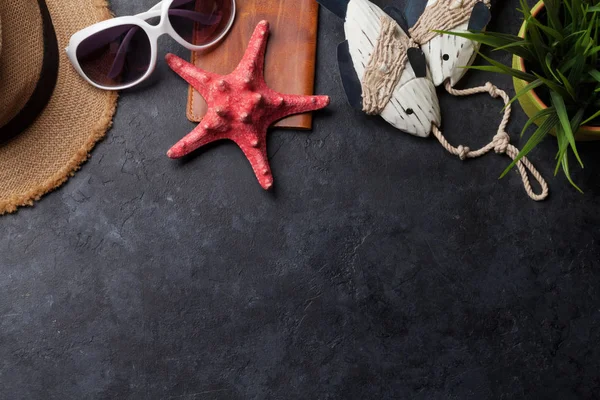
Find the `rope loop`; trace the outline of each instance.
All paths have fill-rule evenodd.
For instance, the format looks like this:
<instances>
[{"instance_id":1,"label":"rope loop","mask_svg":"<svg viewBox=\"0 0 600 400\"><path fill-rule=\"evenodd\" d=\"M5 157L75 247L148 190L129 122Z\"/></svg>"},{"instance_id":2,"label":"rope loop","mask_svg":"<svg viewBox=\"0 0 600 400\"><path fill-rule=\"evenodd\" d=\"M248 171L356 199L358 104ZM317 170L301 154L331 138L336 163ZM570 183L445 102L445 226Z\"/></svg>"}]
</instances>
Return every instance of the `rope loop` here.
<instances>
[{"instance_id":1,"label":"rope loop","mask_svg":"<svg viewBox=\"0 0 600 400\"><path fill-rule=\"evenodd\" d=\"M452 154L457 156L462 160L481 157L493 150L498 154L506 154L514 161L518 157L519 151L516 147L510 144L510 136L506 131L506 127L510 118L511 112L511 108L509 104L510 99L506 93L489 82L482 86L474 88L459 90L453 88L448 80L445 87L449 94L456 96L466 96L479 93L487 93L494 98L502 98L505 104L504 115L497 132L490 143L482 148L474 151L467 146L459 145L457 148L451 145L437 126L432 125L432 131L434 135L445 149ZM541 201L547 198L549 194L549 189L547 183L537 170L526 157L523 157L515 164L521 176L525 190L530 198L535 201ZM541 188L541 193L535 193L532 188L528 173L538 182Z\"/></svg>"},{"instance_id":2,"label":"rope loop","mask_svg":"<svg viewBox=\"0 0 600 400\"><path fill-rule=\"evenodd\" d=\"M455 147L450 144L437 126L432 125L433 134L447 151L463 160L480 157L493 150L498 154L506 154L514 161L518 157L519 151L516 147L510 144L510 137L506 130L511 114L510 98L505 92L489 82L482 86L461 90L454 89L448 80L445 86L448 93L454 96L466 96L481 93L487 93L494 98L502 98L505 105L503 118L494 137L489 144L480 149L473 151L468 147L461 145ZM437 0L434 4L427 7L416 23L409 31L411 38L408 43L412 46L415 42L423 46L437 35L435 29L449 30L469 20L471 10L476 3L481 2L490 7L491 0ZM536 201L540 201L548 198L549 190L546 181L526 157L522 157L516 164L520 174L526 191L530 198ZM534 193L529 179L528 172L536 179L542 189L540 194Z\"/></svg>"}]
</instances>

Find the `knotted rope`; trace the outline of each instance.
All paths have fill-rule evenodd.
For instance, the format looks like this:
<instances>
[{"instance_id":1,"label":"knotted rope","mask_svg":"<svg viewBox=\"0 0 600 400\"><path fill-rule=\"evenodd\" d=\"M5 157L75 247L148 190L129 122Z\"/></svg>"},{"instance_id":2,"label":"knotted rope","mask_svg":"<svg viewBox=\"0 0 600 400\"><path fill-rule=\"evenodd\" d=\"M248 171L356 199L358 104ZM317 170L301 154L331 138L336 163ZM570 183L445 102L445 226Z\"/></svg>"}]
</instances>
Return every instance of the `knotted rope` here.
<instances>
[{"instance_id":1,"label":"knotted rope","mask_svg":"<svg viewBox=\"0 0 600 400\"><path fill-rule=\"evenodd\" d=\"M445 149L452 154L456 155L462 160L481 157L493 150L498 154L507 154L514 162L520 151L510 143L510 137L506 130L512 111L509 98L506 93L489 82L484 86L461 90L454 89L447 79L445 86L447 92L454 96L467 96L480 93L487 93L494 98L502 97L505 105L504 115L496 133L491 142L480 149L472 151L469 147L460 145L456 148L450 144L437 126L432 125L432 132ZM471 15L471 11L477 2L482 2L490 8L490 0L438 0L432 5L427 7L414 26L409 30L412 40L422 46L439 34L433 30L450 30L468 21ZM521 176L526 191L529 197L535 201L540 201L546 199L549 193L548 185L542 176L526 157L522 157L516 164ZM542 192L538 195L533 191L529 177L528 170L540 186Z\"/></svg>"},{"instance_id":2,"label":"knotted rope","mask_svg":"<svg viewBox=\"0 0 600 400\"><path fill-rule=\"evenodd\" d=\"M490 0L437 0L437 2L427 7L416 23L409 31L410 35L414 41L420 44L425 44L438 35L434 30L446 30L454 28L470 19L472 9L476 3L483 2L486 6L490 7Z\"/></svg>"},{"instance_id":3,"label":"knotted rope","mask_svg":"<svg viewBox=\"0 0 600 400\"><path fill-rule=\"evenodd\" d=\"M445 88L451 95L458 96L466 96L481 93L488 93L494 98L502 97L505 107L504 115L498 129L497 133L489 144L479 149L474 151L467 147L461 145L457 147L452 146L447 140L437 126L433 125L432 128L433 133L438 140L447 151L463 160L480 157L488 153L493 150L498 154L507 154L512 160L516 159L519 153L518 149L510 143L510 137L506 131L506 129L512 111L509 103L510 99L506 93L489 82L484 86L462 90L458 90L451 87L450 82L446 81ZM549 193L548 185L542 176L525 156L518 161L516 165L521 175L525 189L530 198L536 201L541 201L547 198ZM541 187L541 193L537 194L533 191L527 171L529 171Z\"/></svg>"},{"instance_id":4,"label":"knotted rope","mask_svg":"<svg viewBox=\"0 0 600 400\"><path fill-rule=\"evenodd\" d=\"M404 70L408 58L407 49L425 44L437 35L434 29L449 30L469 20L473 6L480 1L489 7L491 0L438 0L434 5L427 7L415 25L410 31L411 38L398 34L396 21L387 16L381 18L382 28L375 47L364 73L362 86L363 96L363 110L368 114L380 114L389 102ZM450 144L436 125L432 124L432 133L447 151L463 160L480 157L494 150L498 154L507 154L514 162L520 151L510 143L510 137L506 130L512 111L508 95L502 90L488 82L484 86L461 90L454 89L449 81L445 82L446 91L454 96L467 96L486 92L493 98L502 98L505 105L504 115L496 134L488 145L473 151L468 147L460 145L456 148ZM525 156L515 163L521 175L525 190L531 199L538 201L546 199L549 193L548 185L542 176ZM537 194L533 191L529 177L528 170L540 185L541 193Z\"/></svg>"},{"instance_id":5,"label":"knotted rope","mask_svg":"<svg viewBox=\"0 0 600 400\"><path fill-rule=\"evenodd\" d=\"M404 70L407 60L407 50L411 47L418 47L407 37L398 33L397 28L397 24L393 19L388 16L381 17L381 30L376 45L367 65L364 74L362 82L363 102L363 111L370 115L377 115L381 113L387 105L390 100Z\"/></svg>"}]
</instances>

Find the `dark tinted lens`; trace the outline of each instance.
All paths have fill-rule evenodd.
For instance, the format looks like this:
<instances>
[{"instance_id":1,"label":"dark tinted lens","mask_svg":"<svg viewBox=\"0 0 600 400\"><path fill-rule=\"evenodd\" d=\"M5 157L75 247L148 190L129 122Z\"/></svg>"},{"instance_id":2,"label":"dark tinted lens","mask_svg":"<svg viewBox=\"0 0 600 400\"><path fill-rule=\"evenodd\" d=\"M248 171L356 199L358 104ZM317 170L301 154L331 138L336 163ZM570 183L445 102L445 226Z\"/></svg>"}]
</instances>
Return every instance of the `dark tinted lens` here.
<instances>
[{"instance_id":1,"label":"dark tinted lens","mask_svg":"<svg viewBox=\"0 0 600 400\"><path fill-rule=\"evenodd\" d=\"M104 30L89 37L79 44L76 52L77 58L83 71L88 78L97 84L108 87L116 87L134 82L139 79L148 71L151 59L151 50L149 38L143 29L134 25L123 25Z\"/></svg>"},{"instance_id":2,"label":"dark tinted lens","mask_svg":"<svg viewBox=\"0 0 600 400\"><path fill-rule=\"evenodd\" d=\"M228 27L233 17L234 11L234 0L174 0L169 10L169 19L175 31L187 42L196 45L204 45L213 41L223 34Z\"/></svg>"}]
</instances>

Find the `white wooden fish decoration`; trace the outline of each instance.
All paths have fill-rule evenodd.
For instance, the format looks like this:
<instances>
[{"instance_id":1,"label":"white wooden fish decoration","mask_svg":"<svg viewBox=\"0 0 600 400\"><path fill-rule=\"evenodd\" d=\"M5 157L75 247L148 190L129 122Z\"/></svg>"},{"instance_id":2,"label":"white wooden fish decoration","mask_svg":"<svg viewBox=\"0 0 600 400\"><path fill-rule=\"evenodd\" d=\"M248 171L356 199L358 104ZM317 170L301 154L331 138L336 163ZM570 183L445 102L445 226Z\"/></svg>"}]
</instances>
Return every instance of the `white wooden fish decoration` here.
<instances>
[{"instance_id":1,"label":"white wooden fish decoration","mask_svg":"<svg viewBox=\"0 0 600 400\"><path fill-rule=\"evenodd\" d=\"M466 69L461 67L471 65L479 45L469 40L451 35L439 34L434 31L482 31L490 21L489 0L411 0L403 15L395 8L381 9L367 0L316 0L345 21L346 41L338 45L338 62L346 94L351 105L370 114L379 114L394 127L417 136L426 137L432 133L447 151L463 160L480 157L493 151L499 154L505 153L514 161L519 153L518 149L510 144L510 137L505 130L511 114L510 99L506 93L490 83L480 87L461 90L452 87L465 75ZM449 94L459 96L486 93L495 98L500 98L505 102L504 117L492 141L482 148L474 150L462 145L455 147L449 143L440 129L441 120L439 104L435 87L444 83ZM528 159L522 158L517 164L527 194L536 202L548 197L548 185ZM527 171L538 181L542 190L538 195L533 191ZM413 27L409 31L407 21L412 23ZM406 30L412 35L409 39Z\"/></svg>"},{"instance_id":2,"label":"white wooden fish decoration","mask_svg":"<svg viewBox=\"0 0 600 400\"><path fill-rule=\"evenodd\" d=\"M440 108L435 88L428 73L425 55L413 45L402 26L406 26L399 11L390 7L389 14L368 0L318 0L318 2L340 17L345 19L344 29L347 40L338 46L338 61L344 86L349 102L353 107L366 111L365 103L368 97L366 91L365 81L369 76L370 67L375 62L375 67L384 73L401 57L407 59L399 77L393 84L389 99L378 113L385 120L398 129L416 136L427 137L431 132L432 123L439 126L441 122ZM406 54L393 53L393 57L384 55L381 60L377 59L379 42L386 27L392 27L392 33L388 38L396 43L408 43ZM375 97L379 99L379 92L375 89Z\"/></svg>"},{"instance_id":3,"label":"white wooden fish decoration","mask_svg":"<svg viewBox=\"0 0 600 400\"><path fill-rule=\"evenodd\" d=\"M460 32L481 31L485 29L491 18L490 9L490 0L412 0L407 6L404 12L406 20L413 27L408 30L414 41L418 43L426 56L433 82L437 86L443 84L446 80L450 80L450 84L453 88L468 70L463 67L472 65L481 44L457 36L432 32L432 30L440 30Z\"/></svg>"}]
</instances>

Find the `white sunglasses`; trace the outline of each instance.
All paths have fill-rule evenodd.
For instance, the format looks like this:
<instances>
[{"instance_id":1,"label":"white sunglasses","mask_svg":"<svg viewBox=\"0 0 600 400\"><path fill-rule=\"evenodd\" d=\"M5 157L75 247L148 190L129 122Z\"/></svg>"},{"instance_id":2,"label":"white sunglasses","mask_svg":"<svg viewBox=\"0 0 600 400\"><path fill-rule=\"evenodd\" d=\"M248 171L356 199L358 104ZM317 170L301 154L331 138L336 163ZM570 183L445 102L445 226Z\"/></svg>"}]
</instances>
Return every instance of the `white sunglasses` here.
<instances>
[{"instance_id":1,"label":"white sunglasses","mask_svg":"<svg viewBox=\"0 0 600 400\"><path fill-rule=\"evenodd\" d=\"M235 0L163 0L148 11L134 16L119 17L98 23L75 33L71 38L66 51L73 66L82 77L95 87L106 90L119 90L133 87L148 78L154 70L157 62L157 43L160 36L167 34L187 49L197 51L209 48L221 40L232 27L235 17L236 7ZM160 16L159 24L151 25L146 21Z\"/></svg>"}]
</instances>

